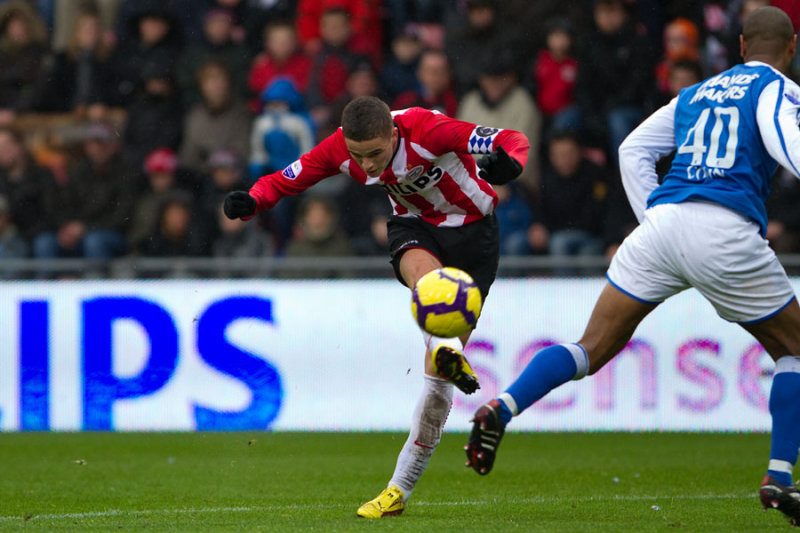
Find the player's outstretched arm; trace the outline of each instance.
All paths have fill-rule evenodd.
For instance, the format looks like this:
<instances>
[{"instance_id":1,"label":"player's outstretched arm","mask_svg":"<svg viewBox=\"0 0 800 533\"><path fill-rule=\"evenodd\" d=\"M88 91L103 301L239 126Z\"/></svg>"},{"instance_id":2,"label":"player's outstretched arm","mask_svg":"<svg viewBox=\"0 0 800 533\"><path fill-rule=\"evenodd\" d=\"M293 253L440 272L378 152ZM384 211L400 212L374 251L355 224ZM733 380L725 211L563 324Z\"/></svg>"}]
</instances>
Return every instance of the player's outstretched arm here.
<instances>
[{"instance_id":1,"label":"player's outstretched arm","mask_svg":"<svg viewBox=\"0 0 800 533\"><path fill-rule=\"evenodd\" d=\"M256 209L256 201L248 192L242 191L234 191L227 194L224 201L223 209L225 214L229 219L246 218L252 217L255 213Z\"/></svg>"},{"instance_id":2,"label":"player's outstretched arm","mask_svg":"<svg viewBox=\"0 0 800 533\"><path fill-rule=\"evenodd\" d=\"M655 167L658 160L673 151L676 147L674 127L674 119L677 97L655 112L630 133L619 147L619 160L621 176L623 185L633 211L639 221L643 219L648 197L658 185L658 178Z\"/></svg>"}]
</instances>

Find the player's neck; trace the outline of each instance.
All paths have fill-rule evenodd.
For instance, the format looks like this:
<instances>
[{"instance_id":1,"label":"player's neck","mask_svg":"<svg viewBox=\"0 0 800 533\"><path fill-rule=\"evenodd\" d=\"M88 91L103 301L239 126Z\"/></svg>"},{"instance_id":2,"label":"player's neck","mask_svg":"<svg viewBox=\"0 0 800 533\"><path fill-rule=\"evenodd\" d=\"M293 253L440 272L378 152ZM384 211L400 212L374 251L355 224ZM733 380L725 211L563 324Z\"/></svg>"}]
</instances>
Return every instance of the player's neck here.
<instances>
[{"instance_id":1,"label":"player's neck","mask_svg":"<svg viewBox=\"0 0 800 533\"><path fill-rule=\"evenodd\" d=\"M776 58L775 56L768 54L760 54L756 53L746 55L743 59L745 63L755 61L767 64L780 71L785 73L788 68L788 62L783 58Z\"/></svg>"}]
</instances>

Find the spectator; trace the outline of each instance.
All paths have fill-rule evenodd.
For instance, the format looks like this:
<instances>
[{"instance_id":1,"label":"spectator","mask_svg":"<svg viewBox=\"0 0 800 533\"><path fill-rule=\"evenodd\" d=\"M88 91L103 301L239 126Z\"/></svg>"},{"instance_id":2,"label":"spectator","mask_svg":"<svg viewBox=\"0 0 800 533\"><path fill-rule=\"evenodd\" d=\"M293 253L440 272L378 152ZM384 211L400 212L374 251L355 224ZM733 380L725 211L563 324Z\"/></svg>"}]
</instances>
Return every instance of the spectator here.
<instances>
[{"instance_id":1,"label":"spectator","mask_svg":"<svg viewBox=\"0 0 800 533\"><path fill-rule=\"evenodd\" d=\"M50 45L52 49L59 52L68 48L75 32L77 19L87 13L92 13L97 15L100 21L99 25L102 30L100 38L104 45L110 52L117 40L117 36L114 30L118 20L120 0L45 0L53 2L55 9L55 18L50 37Z\"/></svg>"},{"instance_id":2,"label":"spectator","mask_svg":"<svg viewBox=\"0 0 800 533\"><path fill-rule=\"evenodd\" d=\"M35 110L41 97L43 60L47 51L47 31L35 8L28 2L21 0L10 0L0 6L0 124L8 124L18 113Z\"/></svg>"},{"instance_id":3,"label":"spectator","mask_svg":"<svg viewBox=\"0 0 800 533\"><path fill-rule=\"evenodd\" d=\"M245 45L246 36L247 20L251 15L252 9L250 0L205 0L207 7L205 11L201 13L199 18L202 26L207 21L206 16L213 11L222 11L226 12L230 15L231 27L231 38L234 43ZM184 0L195 4L197 0ZM198 33L195 29L195 34L202 34L202 30ZM257 3L262 0L256 0Z\"/></svg>"},{"instance_id":4,"label":"spectator","mask_svg":"<svg viewBox=\"0 0 800 533\"><path fill-rule=\"evenodd\" d=\"M383 26L381 18L381 0L299 0L297 6L297 22L299 41L309 55L314 56L325 46L326 37L323 18L331 11L335 10L343 12L348 20L348 27L352 28L353 39L351 43L354 53L368 55L376 66L381 64L381 53L383 49Z\"/></svg>"},{"instance_id":5,"label":"spectator","mask_svg":"<svg viewBox=\"0 0 800 533\"><path fill-rule=\"evenodd\" d=\"M541 219L530 228L530 241L533 249L539 251L546 249L550 255L560 257L576 255L602 254L603 250L602 229L603 203L607 190L607 183L601 167L582 157L580 142L574 133L559 133L553 135L549 143L549 164L543 171L538 210Z\"/></svg>"},{"instance_id":6,"label":"spectator","mask_svg":"<svg viewBox=\"0 0 800 533\"><path fill-rule=\"evenodd\" d=\"M111 48L103 41L103 29L100 17L95 10L81 11L75 19L66 49L56 54L45 89L45 98L42 104L44 108L50 111L75 111L85 116L89 107L97 105L104 106L110 102L112 90L111 66L110 62Z\"/></svg>"},{"instance_id":7,"label":"spectator","mask_svg":"<svg viewBox=\"0 0 800 533\"><path fill-rule=\"evenodd\" d=\"M164 3L157 0L139 0L136 4L135 11L128 21L131 28L129 37L121 38L112 60L114 67L114 104L127 107L131 99L143 88L144 82L142 75L145 66L154 62L169 62L169 70L174 71L174 60L178 57L181 47L180 37L172 11L168 9Z\"/></svg>"},{"instance_id":8,"label":"spectator","mask_svg":"<svg viewBox=\"0 0 800 533\"><path fill-rule=\"evenodd\" d=\"M190 193L183 191L173 191L164 200L159 210L158 220L153 238L145 242L144 251L145 256L168 257L200 257L209 255L211 244L213 238L209 230L204 216L196 210L194 199Z\"/></svg>"},{"instance_id":9,"label":"spectator","mask_svg":"<svg viewBox=\"0 0 800 533\"><path fill-rule=\"evenodd\" d=\"M169 147L175 150L180 144L183 119L181 101L174 84L174 75L171 62L165 58L152 57L143 67L141 75L144 84L143 90L127 108L128 116L125 127L123 155L127 164L136 169L141 168L147 154L159 147Z\"/></svg>"},{"instance_id":10,"label":"spectator","mask_svg":"<svg viewBox=\"0 0 800 533\"><path fill-rule=\"evenodd\" d=\"M82 256L92 259L109 259L122 255L126 250L126 230L133 211L136 190L134 175L121 159L119 135L108 125L100 122L88 126L84 148L84 156L70 169L68 179L63 191L59 212L60 223L56 234L39 246L39 257Z\"/></svg>"},{"instance_id":11,"label":"spectator","mask_svg":"<svg viewBox=\"0 0 800 533\"><path fill-rule=\"evenodd\" d=\"M346 235L339 226L339 214L335 204L327 196L307 196L300 205L293 238L289 243L286 250L287 257L340 257L353 255L352 247ZM339 273L320 269L314 270L303 270L305 277L327 278L334 277Z\"/></svg>"},{"instance_id":12,"label":"spectator","mask_svg":"<svg viewBox=\"0 0 800 533\"><path fill-rule=\"evenodd\" d=\"M422 52L416 73L418 84L416 88L401 94L393 101L392 109L403 109L411 107L421 107L439 111L451 117L456 116L458 109L458 100L452 88L452 78L448 59L444 51L428 49Z\"/></svg>"},{"instance_id":13,"label":"spectator","mask_svg":"<svg viewBox=\"0 0 800 533\"><path fill-rule=\"evenodd\" d=\"M768 219L766 238L776 253L789 254L800 253L800 211L797 207L800 203L800 181L780 166L772 182L772 188L766 204Z\"/></svg>"},{"instance_id":14,"label":"spectator","mask_svg":"<svg viewBox=\"0 0 800 533\"><path fill-rule=\"evenodd\" d=\"M296 16L296 0L247 0L247 17L244 21L245 33L245 42L253 58L264 49L265 27L277 21L293 21ZM295 24L290 23L293 29Z\"/></svg>"},{"instance_id":15,"label":"spectator","mask_svg":"<svg viewBox=\"0 0 800 533\"><path fill-rule=\"evenodd\" d=\"M0 126L0 193L9 201L11 222L22 237L32 246L35 257L42 257L42 246L51 239L56 226L56 213L58 206L57 185L51 172L43 167L37 165L30 153L25 148L23 135L20 131L9 126Z\"/></svg>"},{"instance_id":16,"label":"spectator","mask_svg":"<svg viewBox=\"0 0 800 533\"><path fill-rule=\"evenodd\" d=\"M233 150L222 148L214 151L209 158L208 162L210 177L204 181L204 186L201 194L202 208L209 216L217 216L218 209L222 203L226 194L232 191L247 189L249 184L244 176L244 162Z\"/></svg>"},{"instance_id":17,"label":"spectator","mask_svg":"<svg viewBox=\"0 0 800 533\"><path fill-rule=\"evenodd\" d=\"M546 46L538 52L534 63L532 76L533 80L535 100L547 124L545 131L561 131L578 128L578 121L574 104L574 90L577 74L577 62L573 55L573 39L569 22L561 18L550 21L545 40Z\"/></svg>"},{"instance_id":18,"label":"spectator","mask_svg":"<svg viewBox=\"0 0 800 533\"><path fill-rule=\"evenodd\" d=\"M327 118L327 122L322 124L319 128L317 138L321 140L334 132L341 124L341 117L345 106L354 99L360 96L377 96L380 89L377 76L371 64L367 61L362 61L348 74L346 84L346 91L330 103L326 110ZM318 114L316 118L319 119L323 114Z\"/></svg>"},{"instance_id":19,"label":"spectator","mask_svg":"<svg viewBox=\"0 0 800 533\"><path fill-rule=\"evenodd\" d=\"M314 134L310 120L307 116L301 96L289 79L277 79L263 92L264 112L255 119L252 131L249 170L250 179L256 179L261 176L287 167L314 146Z\"/></svg>"},{"instance_id":20,"label":"spectator","mask_svg":"<svg viewBox=\"0 0 800 533\"><path fill-rule=\"evenodd\" d=\"M177 70L177 82L185 107L193 105L201 100L200 89L197 82L197 74L201 67L210 59L215 58L226 64L232 75L232 87L235 94L242 97L245 95L246 79L250 63L249 53L245 45L236 42L232 36L235 28L233 14L225 9L215 8L207 12L204 20L202 38L188 44L180 55Z\"/></svg>"},{"instance_id":21,"label":"spectator","mask_svg":"<svg viewBox=\"0 0 800 533\"><path fill-rule=\"evenodd\" d=\"M335 8L325 11L320 20L320 26L321 46L319 51L313 56L306 95L306 100L316 124L323 124L327 117L319 119L317 117L325 112L324 107L346 91L347 78L350 72L355 69L358 64L364 61L364 57L357 48L351 45L352 37L352 29L348 12L340 8Z\"/></svg>"},{"instance_id":22,"label":"spectator","mask_svg":"<svg viewBox=\"0 0 800 533\"><path fill-rule=\"evenodd\" d=\"M644 106L652 97L653 80L652 75L653 65L648 38L639 34L631 22L623 0L594 0L593 16L595 28L587 34L581 43L577 57L578 63L578 76L575 88L577 101L588 142L594 145L604 147L611 160L616 161L618 146L625 137L644 117Z\"/></svg>"},{"instance_id":23,"label":"spectator","mask_svg":"<svg viewBox=\"0 0 800 533\"><path fill-rule=\"evenodd\" d=\"M518 76L520 63L514 52L519 49L514 35L503 28L499 21L498 0L467 0L467 24L460 28L452 28L447 34L445 50L452 64L457 93L461 96L476 88L483 66L491 63L497 54L502 52L513 57L511 68Z\"/></svg>"},{"instance_id":24,"label":"spectator","mask_svg":"<svg viewBox=\"0 0 800 533\"><path fill-rule=\"evenodd\" d=\"M696 61L686 60L682 60L671 64L667 76L667 92L658 94L658 104L665 105L673 98L679 94L680 90L702 81L703 79L700 63Z\"/></svg>"},{"instance_id":25,"label":"spectator","mask_svg":"<svg viewBox=\"0 0 800 533\"><path fill-rule=\"evenodd\" d=\"M669 93L669 79L671 67L678 62L685 61L697 62L700 58L699 31L696 25L688 19L682 18L676 18L665 27L664 32L663 55L655 70L656 84L658 91L663 94Z\"/></svg>"},{"instance_id":26,"label":"spectator","mask_svg":"<svg viewBox=\"0 0 800 533\"><path fill-rule=\"evenodd\" d=\"M249 153L252 116L245 103L233 93L231 85L232 81L229 69L220 61L213 59L203 65L198 74L198 82L201 92L202 102L195 105L188 111L183 127L179 158L181 166L197 172L209 172L208 159L213 152L222 148L233 150L240 158Z\"/></svg>"},{"instance_id":27,"label":"spectator","mask_svg":"<svg viewBox=\"0 0 800 533\"><path fill-rule=\"evenodd\" d=\"M482 72L478 79L479 88L471 91L464 96L459 104L458 119L478 124L502 125L502 127L522 132L526 135L530 143L529 157L523 172L517 180L529 193L533 194L538 189L539 169L539 159L538 150L541 128L541 115L529 92L520 85L513 58L508 54L498 54L488 63L483 65Z\"/></svg>"},{"instance_id":28,"label":"spectator","mask_svg":"<svg viewBox=\"0 0 800 533\"><path fill-rule=\"evenodd\" d=\"M220 231L212 246L212 255L216 257L237 258L260 257L275 256L275 247L269 234L264 231L258 224L250 224L240 219L230 219L223 214L221 202L215 211Z\"/></svg>"},{"instance_id":29,"label":"spectator","mask_svg":"<svg viewBox=\"0 0 800 533\"><path fill-rule=\"evenodd\" d=\"M0 194L0 260L11 259L19 259L27 257L29 252L28 243L22 238L12 220L9 199L5 196ZM0 271L0 277L7 278L16 277L19 273L13 270L9 271L4 269Z\"/></svg>"},{"instance_id":30,"label":"spectator","mask_svg":"<svg viewBox=\"0 0 800 533\"><path fill-rule=\"evenodd\" d=\"M499 185L493 186L498 196L498 203L495 211L497 215L500 235L500 254L506 256L529 255L532 251L528 238L529 229L534 221L534 212L530 203L525 197L520 186L515 181L505 185Z\"/></svg>"},{"instance_id":31,"label":"spectator","mask_svg":"<svg viewBox=\"0 0 800 533\"><path fill-rule=\"evenodd\" d=\"M436 0L385 0L384 5L388 20L386 26L395 36L405 31L412 26L418 28L422 34L437 32L444 33L442 25L446 15L447 3ZM431 46L431 44L424 42L425 46Z\"/></svg>"},{"instance_id":32,"label":"spectator","mask_svg":"<svg viewBox=\"0 0 800 533\"><path fill-rule=\"evenodd\" d=\"M173 149L162 147L151 152L145 160L143 167L147 185L144 191L137 195L130 226L129 226L127 238L129 251L136 253L142 253L155 233L160 207L170 194L178 189L177 166L177 158Z\"/></svg>"},{"instance_id":33,"label":"spectator","mask_svg":"<svg viewBox=\"0 0 800 533\"><path fill-rule=\"evenodd\" d=\"M287 78L292 81L297 89L303 94L307 89L308 81L312 61L298 47L295 27L289 21L279 20L270 23L264 30L264 49L255 59L251 67L248 79L248 88L252 94L260 95L269 84L279 77ZM257 103L253 107L256 111L261 108Z\"/></svg>"},{"instance_id":34,"label":"spectator","mask_svg":"<svg viewBox=\"0 0 800 533\"><path fill-rule=\"evenodd\" d=\"M391 43L391 54L382 68L380 78L383 89L383 100L392 102L399 94L416 89L418 84L416 74L422 49L421 44L416 34L412 31L406 31L395 36Z\"/></svg>"}]
</instances>

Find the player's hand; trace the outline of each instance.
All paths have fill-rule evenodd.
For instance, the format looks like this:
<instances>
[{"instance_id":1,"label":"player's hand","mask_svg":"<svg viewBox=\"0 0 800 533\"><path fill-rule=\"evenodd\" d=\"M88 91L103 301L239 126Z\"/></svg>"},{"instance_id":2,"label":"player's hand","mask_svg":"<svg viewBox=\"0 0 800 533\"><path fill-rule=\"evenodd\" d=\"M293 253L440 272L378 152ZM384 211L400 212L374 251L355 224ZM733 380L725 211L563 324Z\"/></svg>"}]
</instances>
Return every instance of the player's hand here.
<instances>
[{"instance_id":1,"label":"player's hand","mask_svg":"<svg viewBox=\"0 0 800 533\"><path fill-rule=\"evenodd\" d=\"M512 157L510 157L502 146L498 146L496 151L480 159L477 164L480 169L479 176L491 184L502 185L507 183L518 177L522 170L522 165Z\"/></svg>"},{"instance_id":2,"label":"player's hand","mask_svg":"<svg viewBox=\"0 0 800 533\"><path fill-rule=\"evenodd\" d=\"M233 191L226 195L223 208L225 215L230 219L235 219L254 215L256 210L256 200L245 191Z\"/></svg>"}]
</instances>

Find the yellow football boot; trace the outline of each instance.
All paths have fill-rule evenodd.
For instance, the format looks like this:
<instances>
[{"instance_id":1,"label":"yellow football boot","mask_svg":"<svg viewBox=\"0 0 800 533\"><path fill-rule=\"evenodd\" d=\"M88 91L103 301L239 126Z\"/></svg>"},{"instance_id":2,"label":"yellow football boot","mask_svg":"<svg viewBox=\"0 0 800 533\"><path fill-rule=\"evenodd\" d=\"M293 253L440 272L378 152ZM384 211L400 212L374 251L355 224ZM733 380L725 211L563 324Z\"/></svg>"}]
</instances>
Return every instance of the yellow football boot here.
<instances>
[{"instance_id":1,"label":"yellow football boot","mask_svg":"<svg viewBox=\"0 0 800 533\"><path fill-rule=\"evenodd\" d=\"M463 354L455 349L443 344L439 344L432 352L431 358L434 371L438 376L451 382L460 390L466 394L471 394L480 388L477 376Z\"/></svg>"},{"instance_id":2,"label":"yellow football boot","mask_svg":"<svg viewBox=\"0 0 800 533\"><path fill-rule=\"evenodd\" d=\"M362 505L357 512L358 516L366 518L377 518L400 515L403 511L405 507L403 500L404 494L398 487L393 485L384 490L374 499Z\"/></svg>"}]
</instances>

